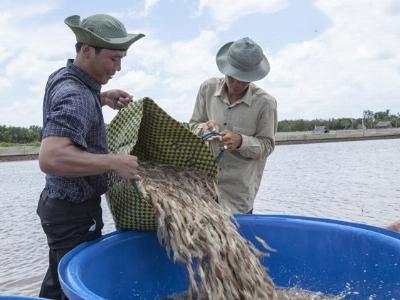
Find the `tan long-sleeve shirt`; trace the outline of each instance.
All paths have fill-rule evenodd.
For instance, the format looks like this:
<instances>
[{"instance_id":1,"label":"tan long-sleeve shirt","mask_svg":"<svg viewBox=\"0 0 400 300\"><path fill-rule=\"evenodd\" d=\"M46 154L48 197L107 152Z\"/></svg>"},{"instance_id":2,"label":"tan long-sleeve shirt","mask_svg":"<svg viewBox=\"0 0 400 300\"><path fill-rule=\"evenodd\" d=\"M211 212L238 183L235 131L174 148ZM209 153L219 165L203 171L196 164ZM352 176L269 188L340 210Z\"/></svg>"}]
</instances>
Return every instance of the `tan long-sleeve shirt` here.
<instances>
[{"instance_id":1,"label":"tan long-sleeve shirt","mask_svg":"<svg viewBox=\"0 0 400 300\"><path fill-rule=\"evenodd\" d=\"M203 134L203 124L209 120L216 122L219 131L228 130L241 134L242 138L242 144L238 149L231 152L226 150L219 164L220 169L218 174L217 181L221 204L233 213L248 213L253 207L254 201L261 181L267 158L274 150L277 125L277 107L276 100L262 89L251 83L245 95L240 99L232 104L230 104L225 88L225 78L211 78L203 83L199 90L193 114L189 124L192 131L199 135ZM216 156L219 151L218 144L212 141L211 146Z\"/></svg>"}]
</instances>

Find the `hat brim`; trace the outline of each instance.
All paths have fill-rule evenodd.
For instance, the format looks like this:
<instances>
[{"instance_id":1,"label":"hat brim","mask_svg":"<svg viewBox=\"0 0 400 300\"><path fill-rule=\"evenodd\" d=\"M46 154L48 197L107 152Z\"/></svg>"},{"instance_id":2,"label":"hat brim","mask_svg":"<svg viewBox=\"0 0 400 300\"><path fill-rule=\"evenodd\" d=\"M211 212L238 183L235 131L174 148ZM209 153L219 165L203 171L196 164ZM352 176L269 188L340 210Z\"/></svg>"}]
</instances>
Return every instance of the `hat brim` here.
<instances>
[{"instance_id":1,"label":"hat brim","mask_svg":"<svg viewBox=\"0 0 400 300\"><path fill-rule=\"evenodd\" d=\"M259 80L263 78L268 74L270 70L270 66L267 59L263 54L263 58L259 65L253 70L249 71L245 71L238 69L230 64L228 57L229 49L233 42L230 42L221 47L216 56L216 63L220 72L224 74L232 77L238 80L247 82L251 82Z\"/></svg>"},{"instance_id":2,"label":"hat brim","mask_svg":"<svg viewBox=\"0 0 400 300\"><path fill-rule=\"evenodd\" d=\"M80 16L75 15L65 19L65 23L74 33L78 42L84 43L95 47L108 49L115 50L120 50L125 51L135 42L146 35L143 34L132 34L128 33L127 37L117 38L105 38L101 37L95 33L88 30L82 27L81 26Z\"/></svg>"}]
</instances>

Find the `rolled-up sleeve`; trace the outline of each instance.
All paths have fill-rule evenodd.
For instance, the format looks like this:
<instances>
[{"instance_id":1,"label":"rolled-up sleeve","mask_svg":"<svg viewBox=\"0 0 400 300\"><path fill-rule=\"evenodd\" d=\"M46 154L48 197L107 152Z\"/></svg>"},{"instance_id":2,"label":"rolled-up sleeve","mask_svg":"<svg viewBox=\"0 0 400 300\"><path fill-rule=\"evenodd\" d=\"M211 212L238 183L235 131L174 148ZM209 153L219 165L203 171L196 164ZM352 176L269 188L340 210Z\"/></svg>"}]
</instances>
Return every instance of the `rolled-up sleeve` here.
<instances>
[{"instance_id":1,"label":"rolled-up sleeve","mask_svg":"<svg viewBox=\"0 0 400 300\"><path fill-rule=\"evenodd\" d=\"M268 157L273 151L275 147L275 137L277 129L277 107L276 100L272 98L268 100L267 104L265 105L260 113L259 118L257 122L256 132L254 136L250 136L241 134L242 138L242 145L238 148L238 152L244 157L254 159L260 159Z\"/></svg>"},{"instance_id":2,"label":"rolled-up sleeve","mask_svg":"<svg viewBox=\"0 0 400 300\"><path fill-rule=\"evenodd\" d=\"M87 144L85 138L90 129L91 119L91 111L87 102L88 101L88 97L78 91L70 91L68 92L57 90L58 95L54 95L53 100L48 111L47 110L45 115L46 121L42 133L42 138L53 136L67 137L83 149L87 149Z\"/></svg>"},{"instance_id":3,"label":"rolled-up sleeve","mask_svg":"<svg viewBox=\"0 0 400 300\"><path fill-rule=\"evenodd\" d=\"M200 87L198 92L194 109L192 116L189 122L189 127L191 131L200 136L201 136L203 132L203 128L204 124L208 121L208 118L206 109L205 88L206 88L204 82Z\"/></svg>"}]
</instances>

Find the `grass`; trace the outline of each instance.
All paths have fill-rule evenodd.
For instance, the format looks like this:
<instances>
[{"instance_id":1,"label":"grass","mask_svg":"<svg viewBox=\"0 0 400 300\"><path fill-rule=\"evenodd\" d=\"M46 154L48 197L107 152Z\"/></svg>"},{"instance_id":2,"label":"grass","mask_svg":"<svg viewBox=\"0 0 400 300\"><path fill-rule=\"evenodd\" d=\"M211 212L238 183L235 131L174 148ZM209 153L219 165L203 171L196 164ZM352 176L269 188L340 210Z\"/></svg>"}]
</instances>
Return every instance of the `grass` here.
<instances>
[{"instance_id":1,"label":"grass","mask_svg":"<svg viewBox=\"0 0 400 300\"><path fill-rule=\"evenodd\" d=\"M10 147L27 146L40 146L40 142L38 141L34 141L36 142L26 143L14 143L0 142L0 147Z\"/></svg>"}]
</instances>

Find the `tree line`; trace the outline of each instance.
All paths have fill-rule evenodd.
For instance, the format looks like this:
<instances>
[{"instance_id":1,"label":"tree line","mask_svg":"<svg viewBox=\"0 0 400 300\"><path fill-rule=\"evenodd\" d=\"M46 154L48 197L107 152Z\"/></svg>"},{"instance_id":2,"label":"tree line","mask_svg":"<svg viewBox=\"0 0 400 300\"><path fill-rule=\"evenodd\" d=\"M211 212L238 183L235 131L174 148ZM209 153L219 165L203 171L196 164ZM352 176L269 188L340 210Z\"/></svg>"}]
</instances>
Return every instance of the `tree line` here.
<instances>
[{"instance_id":1,"label":"tree line","mask_svg":"<svg viewBox=\"0 0 400 300\"><path fill-rule=\"evenodd\" d=\"M341 118L306 120L301 119L295 120L283 120L278 122L278 131L282 132L299 131L311 131L317 126L325 126L331 130L360 129L364 123L365 128L373 128L381 121L389 121L393 127L400 127L400 113L395 114L391 114L389 110L378 112L374 112L369 110L363 111L363 118ZM28 128L0 125L0 143L21 144L36 143L40 143L41 127L39 126L33 125Z\"/></svg>"},{"instance_id":2,"label":"tree line","mask_svg":"<svg viewBox=\"0 0 400 300\"><path fill-rule=\"evenodd\" d=\"M306 120L302 119L294 120L283 120L278 122L278 131L282 132L301 131L311 131L317 126L324 126L331 130L337 130L360 129L364 128L368 129L375 128L378 123L384 121L390 122L392 127L400 127L400 113L395 114L391 114L389 109L385 110L387 111L375 112L366 109L363 113L363 117L359 118L340 118L324 119Z\"/></svg>"},{"instance_id":3,"label":"tree line","mask_svg":"<svg viewBox=\"0 0 400 300\"><path fill-rule=\"evenodd\" d=\"M0 143L22 144L26 144L38 142L40 141L41 130L40 126L33 125L28 128L0 125Z\"/></svg>"}]
</instances>

